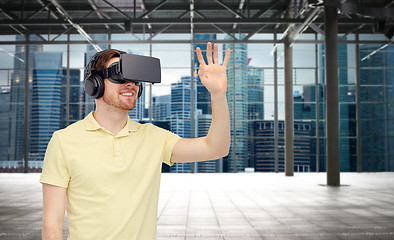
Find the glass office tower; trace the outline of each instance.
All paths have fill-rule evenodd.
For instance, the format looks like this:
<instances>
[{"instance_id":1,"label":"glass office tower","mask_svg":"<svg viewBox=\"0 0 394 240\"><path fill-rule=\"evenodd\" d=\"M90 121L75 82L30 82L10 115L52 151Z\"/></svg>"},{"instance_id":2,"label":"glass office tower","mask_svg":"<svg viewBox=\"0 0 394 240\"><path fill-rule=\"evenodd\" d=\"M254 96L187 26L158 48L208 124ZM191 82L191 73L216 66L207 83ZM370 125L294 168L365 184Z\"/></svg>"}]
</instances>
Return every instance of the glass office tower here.
<instances>
[{"instance_id":1,"label":"glass office tower","mask_svg":"<svg viewBox=\"0 0 394 240\"><path fill-rule=\"evenodd\" d=\"M263 121L255 121L253 125L253 134L256 138L251 152L255 154L254 164L253 166L256 172L275 172L274 139L274 121L270 120ZM306 122L294 121L294 135L299 138L294 143L294 164L295 172L309 172L315 169L315 163L314 158L311 157L313 149L312 138L313 131L310 122ZM285 144L283 136L284 136L284 121L279 121L278 126L278 133L279 137L278 144L278 171L283 172L285 168L285 164L284 148Z\"/></svg>"},{"instance_id":2,"label":"glass office tower","mask_svg":"<svg viewBox=\"0 0 394 240\"><path fill-rule=\"evenodd\" d=\"M171 117L171 96L172 95L169 94L165 95L159 96L155 96L153 97L152 110L152 117L154 121L169 121Z\"/></svg>"},{"instance_id":3,"label":"glass office tower","mask_svg":"<svg viewBox=\"0 0 394 240\"><path fill-rule=\"evenodd\" d=\"M67 69L63 67L62 71L61 94L61 113L60 128L64 128L71 124L76 122L85 116L81 116L81 99L83 99L85 94L81 82L81 69L69 69L69 79L67 83ZM69 94L69 99L67 98L67 94ZM67 114L67 107L68 109L68 117Z\"/></svg>"},{"instance_id":4,"label":"glass office tower","mask_svg":"<svg viewBox=\"0 0 394 240\"><path fill-rule=\"evenodd\" d=\"M227 168L228 172L237 172L244 171L249 164L249 143L248 139L249 135L248 130L248 124L247 120L248 116L248 107L247 103L248 99L248 70L247 44L223 44L223 55L225 55L226 49L230 48L232 52L228 63L227 70L228 87L227 90L227 98L229 106L231 122L231 129L232 139L230 152L227 158ZM225 39L229 39L230 37L225 36Z\"/></svg>"},{"instance_id":5,"label":"glass office tower","mask_svg":"<svg viewBox=\"0 0 394 240\"><path fill-rule=\"evenodd\" d=\"M248 144L249 162L248 167L255 167L256 154L259 154L259 152L256 152L255 143L256 139L255 138L255 122L264 120L264 69L253 68L252 66L249 66L248 71L248 83L247 87L248 91L248 100L247 104L248 112L247 116L248 122L248 134L249 132ZM269 137L273 138L273 135Z\"/></svg>"},{"instance_id":6,"label":"glass office tower","mask_svg":"<svg viewBox=\"0 0 394 240\"><path fill-rule=\"evenodd\" d=\"M35 68L33 69L32 86L32 106L30 137L30 155L29 159L33 161L42 161L44 157L47 145L54 131L58 130L60 127L61 111L61 90L62 68L62 53L50 52L35 52L33 57Z\"/></svg>"},{"instance_id":7,"label":"glass office tower","mask_svg":"<svg viewBox=\"0 0 394 240\"><path fill-rule=\"evenodd\" d=\"M199 162L197 162L197 172L200 173L206 173L223 172L223 158L218 159L214 160ZM211 124L212 118L212 114L203 114L201 109L197 109L197 116L198 126L197 130L198 132L198 136L196 137L203 137L207 135Z\"/></svg>"},{"instance_id":8,"label":"glass office tower","mask_svg":"<svg viewBox=\"0 0 394 240\"><path fill-rule=\"evenodd\" d=\"M7 161L8 159L9 134L10 115L9 114L10 95L11 89L10 87L0 87L0 133L1 131L0 140L0 161Z\"/></svg>"},{"instance_id":9,"label":"glass office tower","mask_svg":"<svg viewBox=\"0 0 394 240\"><path fill-rule=\"evenodd\" d=\"M172 101L171 110L171 131L175 133L184 138L197 137L196 126L192 129L191 121L197 122L196 113L197 115L196 103L192 106L191 91L194 91L194 102L196 102L196 84L194 85L194 89L192 89L191 84L191 80L190 76L183 76L179 82L173 83L171 85L171 103ZM190 163L175 163L171 168L171 172L191 172ZM191 107L195 107L194 108L194 117L192 115ZM194 78L195 83L198 79Z\"/></svg>"},{"instance_id":10,"label":"glass office tower","mask_svg":"<svg viewBox=\"0 0 394 240\"><path fill-rule=\"evenodd\" d=\"M202 110L202 114L212 114L211 102L210 95L209 91L203 86L198 76L197 77L198 81L196 82L198 83L197 88L197 109L201 109ZM201 49L204 60L207 64L206 53L207 44L203 43L205 44L194 44L194 48L193 46L194 52L194 72L197 74L199 70L199 66L200 64L197 57L195 50L198 46ZM216 40L216 34L194 34L194 40L206 40L206 42L211 41L213 44L214 42L212 41Z\"/></svg>"},{"instance_id":11,"label":"glass office tower","mask_svg":"<svg viewBox=\"0 0 394 240\"><path fill-rule=\"evenodd\" d=\"M15 161L21 161L24 157L24 138L25 110L26 70L25 66L26 60L26 45L16 45L15 48L14 69L11 79L10 111L9 134L9 145L8 160ZM35 67L35 61L33 61L34 52L42 52L43 46L41 45L30 45L29 48L29 88L28 90L31 94L32 86L32 71ZM16 35L16 41L21 41L25 40L24 36ZM36 41L40 39L35 36L30 36L30 41ZM29 94L29 101L30 103L33 95ZM31 117L31 107L29 110Z\"/></svg>"},{"instance_id":12,"label":"glass office tower","mask_svg":"<svg viewBox=\"0 0 394 240\"><path fill-rule=\"evenodd\" d=\"M393 171L394 169L394 95L394 46L390 45L383 50L362 61L363 58L380 47L380 45L364 45L360 47L360 102L362 158L362 171Z\"/></svg>"},{"instance_id":13,"label":"glass office tower","mask_svg":"<svg viewBox=\"0 0 394 240\"><path fill-rule=\"evenodd\" d=\"M339 141L340 161L340 167L341 171L356 171L356 113L355 82L348 78L348 62L350 61L348 57L349 52L346 44L338 44L338 72L339 94L339 133L340 137ZM320 75L322 79L321 83L325 84L325 46L321 44L320 54L319 52L321 63L321 70ZM320 163L321 171L325 171L325 161ZM319 152L325 152L325 147L323 146ZM325 132L321 130L321 136L325 136ZM324 114L324 120L325 118L325 111Z\"/></svg>"}]
</instances>

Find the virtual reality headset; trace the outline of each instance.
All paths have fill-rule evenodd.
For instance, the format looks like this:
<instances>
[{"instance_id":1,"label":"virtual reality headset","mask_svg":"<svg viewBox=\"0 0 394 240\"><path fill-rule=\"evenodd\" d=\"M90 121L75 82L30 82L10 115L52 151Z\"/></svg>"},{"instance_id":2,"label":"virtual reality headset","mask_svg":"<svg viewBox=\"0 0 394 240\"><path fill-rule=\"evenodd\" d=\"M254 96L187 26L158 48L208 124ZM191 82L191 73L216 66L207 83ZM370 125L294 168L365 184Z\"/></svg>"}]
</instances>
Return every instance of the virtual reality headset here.
<instances>
[{"instance_id":1,"label":"virtual reality headset","mask_svg":"<svg viewBox=\"0 0 394 240\"><path fill-rule=\"evenodd\" d=\"M138 55L122 53L120 56L120 61L112 64L107 68L105 68L101 71L97 71L95 74L101 75L102 79L108 78L112 82L121 84L127 81L132 81L137 83L142 82L157 83L161 83L161 70L160 59L157 58Z\"/></svg>"}]
</instances>

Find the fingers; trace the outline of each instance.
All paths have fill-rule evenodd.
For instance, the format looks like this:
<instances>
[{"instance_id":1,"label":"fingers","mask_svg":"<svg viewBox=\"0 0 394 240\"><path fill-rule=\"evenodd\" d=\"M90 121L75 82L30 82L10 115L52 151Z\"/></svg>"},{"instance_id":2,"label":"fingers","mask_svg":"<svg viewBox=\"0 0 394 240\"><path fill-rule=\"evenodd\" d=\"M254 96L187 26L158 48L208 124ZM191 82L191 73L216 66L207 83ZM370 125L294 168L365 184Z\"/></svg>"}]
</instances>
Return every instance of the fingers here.
<instances>
[{"instance_id":1,"label":"fingers","mask_svg":"<svg viewBox=\"0 0 394 240\"><path fill-rule=\"evenodd\" d=\"M197 47L196 52L198 60L200 64L200 65L204 66L205 64L205 62L202 55L201 50L199 47Z\"/></svg>"},{"instance_id":2,"label":"fingers","mask_svg":"<svg viewBox=\"0 0 394 240\"><path fill-rule=\"evenodd\" d=\"M198 73L198 77L199 76L201 81L205 81L207 78L206 73L204 69L203 65L200 65Z\"/></svg>"},{"instance_id":3,"label":"fingers","mask_svg":"<svg viewBox=\"0 0 394 240\"><path fill-rule=\"evenodd\" d=\"M208 42L207 45L207 51L206 53L208 64L213 64L212 59L212 46L211 42Z\"/></svg>"},{"instance_id":4,"label":"fingers","mask_svg":"<svg viewBox=\"0 0 394 240\"><path fill-rule=\"evenodd\" d=\"M226 52L225 58L224 58L222 66L226 66L229 60L231 52L232 51L228 48Z\"/></svg>"},{"instance_id":5,"label":"fingers","mask_svg":"<svg viewBox=\"0 0 394 240\"><path fill-rule=\"evenodd\" d=\"M215 64L219 64L218 59L218 45L216 44L214 44L214 54L213 52L214 62Z\"/></svg>"},{"instance_id":6,"label":"fingers","mask_svg":"<svg viewBox=\"0 0 394 240\"><path fill-rule=\"evenodd\" d=\"M213 58L212 55L212 46L211 42L208 42L207 45L206 55L208 63L208 65L213 64L219 64L218 57L218 45L216 44L214 44ZM205 66L206 66L206 64L202 55L201 49L198 47L197 46L196 51L197 57L200 64L200 65ZM226 53L226 54L224 58L222 66L226 66L227 65L231 54L231 50L227 48Z\"/></svg>"}]
</instances>

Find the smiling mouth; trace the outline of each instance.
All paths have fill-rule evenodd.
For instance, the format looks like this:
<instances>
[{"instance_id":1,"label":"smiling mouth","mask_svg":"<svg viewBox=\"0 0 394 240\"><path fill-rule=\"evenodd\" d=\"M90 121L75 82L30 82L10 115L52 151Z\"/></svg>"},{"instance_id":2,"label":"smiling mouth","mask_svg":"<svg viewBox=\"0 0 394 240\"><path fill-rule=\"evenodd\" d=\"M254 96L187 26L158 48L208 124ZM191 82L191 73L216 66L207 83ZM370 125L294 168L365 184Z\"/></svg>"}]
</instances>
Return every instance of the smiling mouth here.
<instances>
[{"instance_id":1,"label":"smiling mouth","mask_svg":"<svg viewBox=\"0 0 394 240\"><path fill-rule=\"evenodd\" d=\"M134 94L135 93L127 92L125 93L121 93L122 96L133 96Z\"/></svg>"}]
</instances>

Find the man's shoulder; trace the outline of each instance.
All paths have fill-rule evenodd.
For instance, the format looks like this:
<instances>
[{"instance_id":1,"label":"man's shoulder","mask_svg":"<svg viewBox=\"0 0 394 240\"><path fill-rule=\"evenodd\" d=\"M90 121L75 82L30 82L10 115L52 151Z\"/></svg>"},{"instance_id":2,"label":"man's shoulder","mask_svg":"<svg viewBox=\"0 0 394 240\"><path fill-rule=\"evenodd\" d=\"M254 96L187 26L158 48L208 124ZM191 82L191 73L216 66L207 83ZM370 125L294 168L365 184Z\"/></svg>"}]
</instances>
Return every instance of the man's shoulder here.
<instances>
[{"instance_id":1,"label":"man's shoulder","mask_svg":"<svg viewBox=\"0 0 394 240\"><path fill-rule=\"evenodd\" d=\"M66 136L70 137L74 137L79 134L81 134L81 132L85 130L85 124L82 122L84 121L83 119L73 123L66 127L62 129L57 130L54 134L64 137Z\"/></svg>"},{"instance_id":2,"label":"man's shoulder","mask_svg":"<svg viewBox=\"0 0 394 240\"><path fill-rule=\"evenodd\" d=\"M146 123L142 123L134 122L135 124L135 126L137 126L139 130L146 131L153 131L151 130L155 131L163 129L153 124L148 122Z\"/></svg>"},{"instance_id":3,"label":"man's shoulder","mask_svg":"<svg viewBox=\"0 0 394 240\"><path fill-rule=\"evenodd\" d=\"M161 127L163 126L158 126L152 123L148 123L150 122L146 123L137 123L139 127L139 130L145 133L147 133L156 136L165 136L169 134L173 134L170 130L166 130L168 129Z\"/></svg>"}]
</instances>

